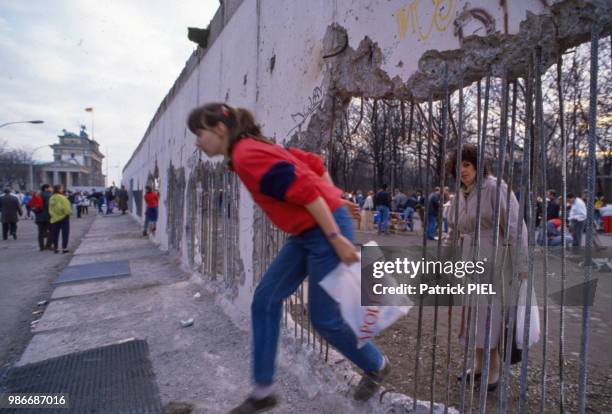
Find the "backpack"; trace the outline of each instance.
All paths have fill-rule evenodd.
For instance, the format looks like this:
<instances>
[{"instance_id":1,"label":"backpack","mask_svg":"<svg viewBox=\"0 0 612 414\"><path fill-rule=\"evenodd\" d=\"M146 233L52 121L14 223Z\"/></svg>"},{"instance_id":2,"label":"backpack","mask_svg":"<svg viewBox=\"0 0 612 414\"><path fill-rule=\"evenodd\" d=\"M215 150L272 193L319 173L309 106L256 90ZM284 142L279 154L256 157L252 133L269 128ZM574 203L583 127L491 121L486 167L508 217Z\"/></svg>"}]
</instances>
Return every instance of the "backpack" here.
<instances>
[{"instance_id":1,"label":"backpack","mask_svg":"<svg viewBox=\"0 0 612 414\"><path fill-rule=\"evenodd\" d=\"M43 210L44 205L42 197L37 193L35 193L27 204L28 207L31 208L34 213L41 213Z\"/></svg>"}]
</instances>

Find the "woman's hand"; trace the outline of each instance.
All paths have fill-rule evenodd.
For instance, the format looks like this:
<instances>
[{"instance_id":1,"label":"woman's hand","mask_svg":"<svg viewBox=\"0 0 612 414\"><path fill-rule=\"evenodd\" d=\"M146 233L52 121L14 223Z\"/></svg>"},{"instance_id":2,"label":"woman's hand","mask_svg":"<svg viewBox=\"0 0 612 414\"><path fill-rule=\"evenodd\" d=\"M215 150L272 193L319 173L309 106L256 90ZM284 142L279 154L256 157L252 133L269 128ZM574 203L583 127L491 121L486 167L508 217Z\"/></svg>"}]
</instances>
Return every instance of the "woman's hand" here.
<instances>
[{"instance_id":1,"label":"woman's hand","mask_svg":"<svg viewBox=\"0 0 612 414\"><path fill-rule=\"evenodd\" d=\"M359 261L359 256L355 247L347 238L342 235L338 235L329 241L342 262L348 265L355 262Z\"/></svg>"},{"instance_id":2,"label":"woman's hand","mask_svg":"<svg viewBox=\"0 0 612 414\"><path fill-rule=\"evenodd\" d=\"M359 219L360 217L360 209L358 204L354 203L349 200L345 199L343 199L343 201L345 205L353 217L354 218Z\"/></svg>"}]
</instances>

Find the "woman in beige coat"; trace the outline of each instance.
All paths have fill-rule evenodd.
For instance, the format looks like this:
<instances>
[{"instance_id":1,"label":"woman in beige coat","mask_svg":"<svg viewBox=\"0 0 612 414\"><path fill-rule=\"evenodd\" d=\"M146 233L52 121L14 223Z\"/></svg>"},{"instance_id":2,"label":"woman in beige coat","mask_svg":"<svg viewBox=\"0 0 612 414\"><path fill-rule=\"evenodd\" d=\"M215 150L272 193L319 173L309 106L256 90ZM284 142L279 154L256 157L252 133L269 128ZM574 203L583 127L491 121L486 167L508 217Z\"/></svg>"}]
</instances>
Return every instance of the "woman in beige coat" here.
<instances>
[{"instance_id":1,"label":"woman in beige coat","mask_svg":"<svg viewBox=\"0 0 612 414\"><path fill-rule=\"evenodd\" d=\"M511 193L509 206L507 202L507 185L502 179L500 187L500 205L498 247L493 282L493 289L497 293L493 298L490 344L490 358L488 382L491 391L497 387L499 376L501 359L499 350L500 338L503 332L502 315L502 307L508 308L508 304L513 265L512 256L518 254L516 262L519 279L526 278L526 263L523 259L527 251L527 230L524 220L519 217L519 205L515 195ZM453 240L453 232L458 232L459 240L458 245L462 260L473 261L476 250L473 243L477 218L478 199L477 194L478 148L470 143L462 146L460 172L461 190L454 198L449 212L450 240ZM498 179L490 175L485 163L483 176L481 182L480 241L477 260L486 261L486 272L481 276L479 282L488 283L490 267L495 253L493 248L495 201ZM475 340L476 354L475 380L481 372L483 350L485 343L487 304L487 296L478 294L477 299L478 305ZM462 320L459 337L463 340L468 340L468 334L464 328L467 324L467 312L464 306L462 310ZM454 177L456 173L456 153L452 153L448 161L446 170ZM517 241L517 227L523 225L521 240ZM458 219L455 223L455 211L458 207ZM508 245L504 246L506 233L508 237ZM506 229L506 215L509 215L508 225Z\"/></svg>"}]
</instances>

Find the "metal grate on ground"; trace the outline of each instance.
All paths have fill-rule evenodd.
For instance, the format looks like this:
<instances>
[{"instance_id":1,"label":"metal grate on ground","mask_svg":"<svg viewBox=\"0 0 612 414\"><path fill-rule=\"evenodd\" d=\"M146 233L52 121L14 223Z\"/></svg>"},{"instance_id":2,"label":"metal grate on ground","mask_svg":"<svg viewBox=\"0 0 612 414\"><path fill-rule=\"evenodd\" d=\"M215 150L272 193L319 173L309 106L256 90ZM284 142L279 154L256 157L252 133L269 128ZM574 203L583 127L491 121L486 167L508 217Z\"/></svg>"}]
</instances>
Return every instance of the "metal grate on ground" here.
<instances>
[{"instance_id":1,"label":"metal grate on ground","mask_svg":"<svg viewBox=\"0 0 612 414\"><path fill-rule=\"evenodd\" d=\"M26 414L39 412L69 414L120 414L124 413L137 414L149 414L162 413L162 407L151 363L148 357L149 353L147 342L143 340L131 340L129 341L62 356L31 364L10 369L0 390L7 393L67 394L70 408L0 409L2 413Z\"/></svg>"},{"instance_id":2,"label":"metal grate on ground","mask_svg":"<svg viewBox=\"0 0 612 414\"><path fill-rule=\"evenodd\" d=\"M114 261L93 263L66 267L53 283L54 284L60 284L84 281L95 279L117 277L130 275L130 271L129 262L126 260L122 260L118 261Z\"/></svg>"}]
</instances>

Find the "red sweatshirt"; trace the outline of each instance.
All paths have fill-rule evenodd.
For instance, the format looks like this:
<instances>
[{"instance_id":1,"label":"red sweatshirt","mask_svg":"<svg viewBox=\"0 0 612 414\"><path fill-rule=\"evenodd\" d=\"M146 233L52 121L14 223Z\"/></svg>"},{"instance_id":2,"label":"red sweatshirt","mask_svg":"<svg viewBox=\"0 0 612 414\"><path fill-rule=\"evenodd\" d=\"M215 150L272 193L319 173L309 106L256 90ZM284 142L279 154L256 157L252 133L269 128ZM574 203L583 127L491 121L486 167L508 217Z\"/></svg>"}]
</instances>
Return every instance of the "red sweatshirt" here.
<instances>
[{"instance_id":1,"label":"red sweatshirt","mask_svg":"<svg viewBox=\"0 0 612 414\"><path fill-rule=\"evenodd\" d=\"M235 145L232 152L232 164L233 168L256 202L278 228L290 234L297 235L308 229L315 227L317 223L304 206L314 201L321 195L332 212L343 205L341 198L342 191L321 177L326 171L321 158L317 155L294 148L286 149L278 145L266 143L249 138L243 138Z\"/></svg>"},{"instance_id":2,"label":"red sweatshirt","mask_svg":"<svg viewBox=\"0 0 612 414\"><path fill-rule=\"evenodd\" d=\"M157 192L148 192L150 193L145 193L144 197L145 201L147 207L158 207L158 196Z\"/></svg>"}]
</instances>

